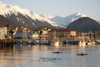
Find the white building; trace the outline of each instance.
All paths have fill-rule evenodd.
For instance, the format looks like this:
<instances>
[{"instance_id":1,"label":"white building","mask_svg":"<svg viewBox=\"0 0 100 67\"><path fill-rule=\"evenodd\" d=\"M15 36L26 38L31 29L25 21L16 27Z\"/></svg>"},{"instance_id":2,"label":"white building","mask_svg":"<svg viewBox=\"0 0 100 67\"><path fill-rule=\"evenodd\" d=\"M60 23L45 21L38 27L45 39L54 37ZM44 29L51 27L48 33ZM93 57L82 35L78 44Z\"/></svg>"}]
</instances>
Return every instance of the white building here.
<instances>
[{"instance_id":1,"label":"white building","mask_svg":"<svg viewBox=\"0 0 100 67\"><path fill-rule=\"evenodd\" d=\"M0 27L0 39L5 39L7 35L7 27Z\"/></svg>"},{"instance_id":2,"label":"white building","mask_svg":"<svg viewBox=\"0 0 100 67\"><path fill-rule=\"evenodd\" d=\"M17 32L14 36L15 39L27 39L31 37L31 33L29 32Z\"/></svg>"}]
</instances>

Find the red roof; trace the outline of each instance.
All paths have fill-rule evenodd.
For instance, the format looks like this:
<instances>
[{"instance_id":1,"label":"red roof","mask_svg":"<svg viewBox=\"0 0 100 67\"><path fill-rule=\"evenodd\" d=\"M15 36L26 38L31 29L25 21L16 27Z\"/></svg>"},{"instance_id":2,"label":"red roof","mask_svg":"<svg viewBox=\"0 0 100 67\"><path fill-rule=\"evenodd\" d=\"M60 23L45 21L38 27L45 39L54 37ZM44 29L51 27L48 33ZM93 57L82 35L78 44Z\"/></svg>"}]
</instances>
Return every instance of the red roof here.
<instances>
[{"instance_id":1,"label":"red roof","mask_svg":"<svg viewBox=\"0 0 100 67\"><path fill-rule=\"evenodd\" d=\"M63 29L52 29L49 31L54 31L63 32L67 32L65 31L69 32L67 31L73 31L75 30Z\"/></svg>"}]
</instances>

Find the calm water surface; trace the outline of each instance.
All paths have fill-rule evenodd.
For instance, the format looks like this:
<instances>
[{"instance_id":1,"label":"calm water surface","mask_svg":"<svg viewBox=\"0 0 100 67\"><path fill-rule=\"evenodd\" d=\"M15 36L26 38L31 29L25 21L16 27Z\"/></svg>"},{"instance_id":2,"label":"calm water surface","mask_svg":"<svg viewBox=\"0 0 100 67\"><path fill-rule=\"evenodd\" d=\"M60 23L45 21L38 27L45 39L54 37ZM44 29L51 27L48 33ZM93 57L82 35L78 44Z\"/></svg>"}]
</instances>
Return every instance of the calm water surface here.
<instances>
[{"instance_id":1,"label":"calm water surface","mask_svg":"<svg viewBox=\"0 0 100 67\"><path fill-rule=\"evenodd\" d=\"M100 67L100 45L93 46L89 46L81 47L77 45L68 45L58 46L54 46L40 45L42 46L36 45L15 45L12 47L6 47L4 48L0 47L0 67ZM75 54L81 53L83 53L81 52L89 54L85 56L78 56ZM53 53L55 51L61 51L62 53L57 54Z\"/></svg>"}]
</instances>

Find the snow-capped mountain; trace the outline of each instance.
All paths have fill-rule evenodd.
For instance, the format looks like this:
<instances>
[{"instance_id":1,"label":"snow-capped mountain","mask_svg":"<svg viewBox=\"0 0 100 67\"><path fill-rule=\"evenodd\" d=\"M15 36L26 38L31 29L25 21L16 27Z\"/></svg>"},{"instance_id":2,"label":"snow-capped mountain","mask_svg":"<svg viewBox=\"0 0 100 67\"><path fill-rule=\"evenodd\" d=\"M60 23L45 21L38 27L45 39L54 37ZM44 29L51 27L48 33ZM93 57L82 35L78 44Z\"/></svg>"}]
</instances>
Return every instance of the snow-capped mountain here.
<instances>
[{"instance_id":1,"label":"snow-capped mountain","mask_svg":"<svg viewBox=\"0 0 100 67\"><path fill-rule=\"evenodd\" d=\"M6 4L4 4L4 3L0 2L0 15L2 15L10 19L11 20L15 21L15 22L18 22L20 24L24 25L24 26L26 26L26 27L31 27L32 28L32 27L45 26L47 25L47 26L54 26L54 27L59 27L59 25L52 21L51 21L49 19L42 17L35 13L36 13L27 9L22 9L22 8L20 8L19 6L16 5L6 5ZM42 22L40 23L40 22ZM41 24L41 25L40 24Z\"/></svg>"},{"instance_id":2,"label":"snow-capped mountain","mask_svg":"<svg viewBox=\"0 0 100 67\"><path fill-rule=\"evenodd\" d=\"M50 19L54 18L54 16L48 15L49 16L45 15L39 15L44 18Z\"/></svg>"},{"instance_id":3,"label":"snow-capped mountain","mask_svg":"<svg viewBox=\"0 0 100 67\"><path fill-rule=\"evenodd\" d=\"M55 22L59 24L60 25L64 26L66 29L66 25L67 26L72 22L82 17L88 17L86 15L79 13L81 12L76 12L73 14L65 17L57 16L55 17L50 19L50 20Z\"/></svg>"}]
</instances>

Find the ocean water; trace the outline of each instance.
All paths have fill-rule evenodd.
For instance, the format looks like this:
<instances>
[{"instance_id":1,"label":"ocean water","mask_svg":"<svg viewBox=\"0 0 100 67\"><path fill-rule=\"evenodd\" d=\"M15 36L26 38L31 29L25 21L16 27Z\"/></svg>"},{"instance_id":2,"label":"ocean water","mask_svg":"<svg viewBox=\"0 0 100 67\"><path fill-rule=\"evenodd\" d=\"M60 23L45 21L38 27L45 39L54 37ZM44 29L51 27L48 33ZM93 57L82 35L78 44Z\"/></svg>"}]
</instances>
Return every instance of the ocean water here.
<instances>
[{"instance_id":1,"label":"ocean water","mask_svg":"<svg viewBox=\"0 0 100 67\"><path fill-rule=\"evenodd\" d=\"M58 46L38 45L14 45L11 47L0 47L0 67L100 67L100 45L86 46L70 45L62 45ZM82 54L80 53L85 53L89 55L80 56L77 56L77 54ZM62 53L52 53L55 52L58 51Z\"/></svg>"}]
</instances>

